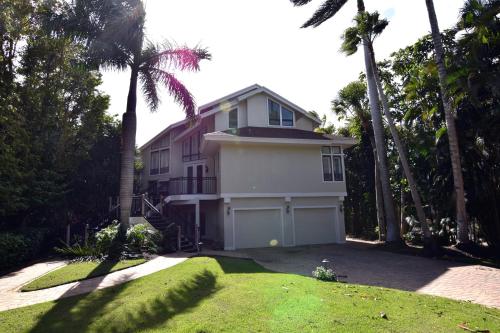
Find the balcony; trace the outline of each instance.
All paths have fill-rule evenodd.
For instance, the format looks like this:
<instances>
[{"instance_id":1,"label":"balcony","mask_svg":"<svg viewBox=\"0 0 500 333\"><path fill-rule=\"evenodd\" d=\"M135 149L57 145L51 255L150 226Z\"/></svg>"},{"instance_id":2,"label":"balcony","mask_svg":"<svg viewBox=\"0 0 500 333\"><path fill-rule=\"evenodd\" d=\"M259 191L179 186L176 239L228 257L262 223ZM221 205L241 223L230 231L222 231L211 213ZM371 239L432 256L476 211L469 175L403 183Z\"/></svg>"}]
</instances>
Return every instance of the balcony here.
<instances>
[{"instance_id":1,"label":"balcony","mask_svg":"<svg viewBox=\"0 0 500 333\"><path fill-rule=\"evenodd\" d=\"M178 178L171 178L169 182L169 189L168 194L171 195L198 194L217 194L217 184L216 177L180 177Z\"/></svg>"}]
</instances>

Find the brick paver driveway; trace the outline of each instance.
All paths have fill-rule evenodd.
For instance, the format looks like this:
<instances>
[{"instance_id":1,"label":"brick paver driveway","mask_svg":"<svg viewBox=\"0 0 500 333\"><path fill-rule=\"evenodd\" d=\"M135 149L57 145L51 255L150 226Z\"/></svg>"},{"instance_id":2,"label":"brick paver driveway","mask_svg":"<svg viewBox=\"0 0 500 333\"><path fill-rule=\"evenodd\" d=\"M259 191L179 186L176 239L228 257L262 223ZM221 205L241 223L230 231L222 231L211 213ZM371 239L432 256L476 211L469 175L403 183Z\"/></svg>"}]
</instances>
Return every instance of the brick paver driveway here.
<instances>
[{"instance_id":1,"label":"brick paver driveway","mask_svg":"<svg viewBox=\"0 0 500 333\"><path fill-rule=\"evenodd\" d=\"M477 265L469 265L448 261L396 254L375 249L373 244L349 241L345 244L339 245L307 246L288 248L273 248L242 250L237 252L226 251L221 253L250 257L271 270L301 274L310 276L313 269L322 264L322 259L328 259L338 275L347 276L341 280L352 283L392 288L446 297L458 300L470 301L492 307L500 308L500 269L493 268Z\"/></svg>"}]
</instances>

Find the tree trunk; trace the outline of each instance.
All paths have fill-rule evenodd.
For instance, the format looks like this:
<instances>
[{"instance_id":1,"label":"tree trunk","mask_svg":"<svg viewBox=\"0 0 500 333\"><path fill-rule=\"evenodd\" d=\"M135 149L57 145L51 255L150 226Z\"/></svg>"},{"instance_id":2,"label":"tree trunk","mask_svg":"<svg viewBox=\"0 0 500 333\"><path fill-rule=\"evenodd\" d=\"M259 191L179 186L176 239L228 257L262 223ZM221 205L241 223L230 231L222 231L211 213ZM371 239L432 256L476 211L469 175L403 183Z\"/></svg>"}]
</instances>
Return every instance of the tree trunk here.
<instances>
[{"instance_id":1,"label":"tree trunk","mask_svg":"<svg viewBox=\"0 0 500 333\"><path fill-rule=\"evenodd\" d=\"M375 187L376 202L377 212L377 218L379 230L379 241L386 241L386 229L384 209L383 204L382 190L379 173L380 175L379 167L377 162L376 152L374 148L374 157Z\"/></svg>"},{"instance_id":2,"label":"tree trunk","mask_svg":"<svg viewBox=\"0 0 500 333\"><path fill-rule=\"evenodd\" d=\"M384 113L392 136L397 149L402 167L410 188L411 195L416 209L418 219L421 225L424 239L429 241L431 237L431 233L428 225L422 205L421 199L418 191L416 182L411 171L408 161L405 149L402 144L391 114L390 113L387 97L383 89L381 81L379 76L374 53L372 42L368 45L371 55L371 63L374 77Z\"/></svg>"},{"instance_id":3,"label":"tree trunk","mask_svg":"<svg viewBox=\"0 0 500 333\"><path fill-rule=\"evenodd\" d=\"M122 142L121 163L120 186L120 223L121 231L125 232L129 225L129 221L132 201L134 174L135 150L136 122L137 83L138 77L138 70L133 68L131 73L129 91L127 101L126 111L123 115L122 126Z\"/></svg>"},{"instance_id":4,"label":"tree trunk","mask_svg":"<svg viewBox=\"0 0 500 333\"><path fill-rule=\"evenodd\" d=\"M440 87L446 122L449 145L456 200L457 237L457 244L464 243L469 243L469 230L465 204L465 198L459 148L454 116L450 99L446 86L446 71L444 63L444 50L433 2L432 0L426 0L426 4L431 28L431 33L434 45L435 53L435 59L438 70L439 83Z\"/></svg>"},{"instance_id":5,"label":"tree trunk","mask_svg":"<svg viewBox=\"0 0 500 333\"><path fill-rule=\"evenodd\" d=\"M392 197L389 179L389 174L387 166L387 158L385 146L384 133L376 85L373 74L371 63L371 56L368 46L368 42L366 38L364 38L364 53L365 59L366 75L368 86L368 91L369 99L377 156L377 160L380 173L380 177L386 222L387 233L386 234L386 240L389 242L396 242L401 240L399 229L399 224L396 218L393 198Z\"/></svg>"}]
</instances>

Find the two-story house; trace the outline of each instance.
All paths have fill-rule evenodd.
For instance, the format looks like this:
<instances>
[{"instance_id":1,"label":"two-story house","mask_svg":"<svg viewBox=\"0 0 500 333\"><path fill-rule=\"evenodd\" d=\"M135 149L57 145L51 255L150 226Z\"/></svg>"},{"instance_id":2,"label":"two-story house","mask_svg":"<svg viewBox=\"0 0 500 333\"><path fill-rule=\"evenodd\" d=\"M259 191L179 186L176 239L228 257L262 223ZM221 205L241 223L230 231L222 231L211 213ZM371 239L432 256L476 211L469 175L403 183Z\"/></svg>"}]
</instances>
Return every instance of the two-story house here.
<instances>
[{"instance_id":1,"label":"two-story house","mask_svg":"<svg viewBox=\"0 0 500 333\"><path fill-rule=\"evenodd\" d=\"M141 183L142 191L161 198L165 205L175 209L184 234L196 241L212 242L228 250L243 248L331 243L340 243L345 241L343 202L346 192L343 150L356 143L355 139L321 134L314 132L320 121L300 107L263 86L253 85L199 107L195 124L185 120L172 124L140 148L144 166Z\"/></svg>"}]
</instances>

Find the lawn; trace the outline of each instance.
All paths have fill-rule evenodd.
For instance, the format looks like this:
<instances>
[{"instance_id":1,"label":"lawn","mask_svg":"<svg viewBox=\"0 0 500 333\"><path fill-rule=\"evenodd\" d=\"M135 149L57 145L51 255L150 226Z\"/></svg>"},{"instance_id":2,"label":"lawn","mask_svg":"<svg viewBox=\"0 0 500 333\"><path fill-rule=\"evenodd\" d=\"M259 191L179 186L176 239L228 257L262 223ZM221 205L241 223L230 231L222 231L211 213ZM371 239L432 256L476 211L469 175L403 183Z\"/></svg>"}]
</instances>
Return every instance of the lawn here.
<instances>
[{"instance_id":1,"label":"lawn","mask_svg":"<svg viewBox=\"0 0 500 333\"><path fill-rule=\"evenodd\" d=\"M500 311L473 304L401 291L340 283L321 282L309 277L271 272L251 261L242 259L197 257L188 260L178 265L121 285L87 294L0 313L0 332L216 332L458 332L465 332L456 325L464 323L472 329L487 329L493 332L500 332ZM386 319L381 316L382 312L386 314Z\"/></svg>"},{"instance_id":2,"label":"lawn","mask_svg":"<svg viewBox=\"0 0 500 333\"><path fill-rule=\"evenodd\" d=\"M37 279L22 287L21 291L32 291L51 287L63 284L82 280L107 274L116 271L141 264L145 262L145 259L132 259L130 260L124 260L117 262L106 261L100 262L91 261L89 262L81 262L71 263L66 266L55 270Z\"/></svg>"}]
</instances>

